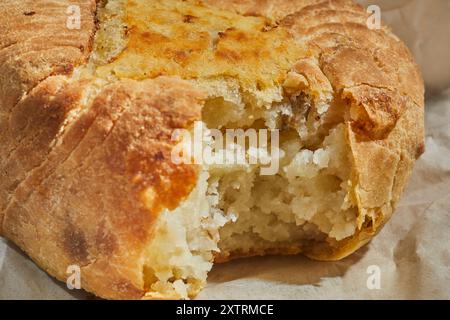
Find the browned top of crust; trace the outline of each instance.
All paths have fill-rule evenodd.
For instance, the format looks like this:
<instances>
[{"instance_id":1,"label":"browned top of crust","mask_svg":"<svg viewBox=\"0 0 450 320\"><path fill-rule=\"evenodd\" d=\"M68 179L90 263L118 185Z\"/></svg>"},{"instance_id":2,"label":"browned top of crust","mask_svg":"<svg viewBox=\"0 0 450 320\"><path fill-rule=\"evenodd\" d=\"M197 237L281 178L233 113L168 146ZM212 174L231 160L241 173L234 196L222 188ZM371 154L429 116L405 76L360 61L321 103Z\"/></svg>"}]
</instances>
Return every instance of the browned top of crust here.
<instances>
[{"instance_id":1,"label":"browned top of crust","mask_svg":"<svg viewBox=\"0 0 450 320\"><path fill-rule=\"evenodd\" d=\"M126 44L122 51L109 62L97 69L97 75L106 76L112 73L121 78L143 79L156 77L160 75L179 76L185 79L208 79L216 77L231 77L237 79L244 90L263 89L281 85L287 72L296 61L305 54L303 49L295 43L293 36L284 28L278 28L275 22L268 18L243 16L234 12L220 9L195 1L161 0L148 1L142 0L132 0L123 5L124 16L122 21L126 26ZM103 49L99 45L98 52L103 53Z\"/></svg>"},{"instance_id":2,"label":"browned top of crust","mask_svg":"<svg viewBox=\"0 0 450 320\"><path fill-rule=\"evenodd\" d=\"M121 78L143 79L166 75L179 76L185 79L208 79L216 77L232 77L237 79L244 90L262 90L281 86L286 79L286 75L299 60L308 60L310 66L307 70L300 67L294 70L301 74L310 72L311 64L316 70L305 77L310 83L315 78L325 78L326 82L316 88L320 92L332 87L335 95L344 100L350 105L350 115L354 131L370 139L384 139L395 126L409 100L423 108L424 87L419 71L405 45L385 26L372 30L368 28L369 14L352 1L343 0L325 1L318 0L292 1L273 0L219 1L212 0L198 1L156 0L149 2L142 0L127 1L122 9L126 12L122 21L127 27L126 36L128 41L122 52L96 70L101 77L113 74Z\"/></svg>"},{"instance_id":3,"label":"browned top of crust","mask_svg":"<svg viewBox=\"0 0 450 320\"><path fill-rule=\"evenodd\" d=\"M336 94L347 100L352 107L353 130L372 139L382 139L394 128L399 118L405 111L406 99L420 107L424 107L424 86L419 70L406 46L384 25L379 29L370 30L366 25L370 15L364 11L362 7L349 0L326 1L322 0L267 0L263 1L255 0L236 1L207 0L203 2L230 10L234 10L244 15L263 16L277 20L280 26L287 28L303 47L310 49L320 69L330 82Z\"/></svg>"}]
</instances>

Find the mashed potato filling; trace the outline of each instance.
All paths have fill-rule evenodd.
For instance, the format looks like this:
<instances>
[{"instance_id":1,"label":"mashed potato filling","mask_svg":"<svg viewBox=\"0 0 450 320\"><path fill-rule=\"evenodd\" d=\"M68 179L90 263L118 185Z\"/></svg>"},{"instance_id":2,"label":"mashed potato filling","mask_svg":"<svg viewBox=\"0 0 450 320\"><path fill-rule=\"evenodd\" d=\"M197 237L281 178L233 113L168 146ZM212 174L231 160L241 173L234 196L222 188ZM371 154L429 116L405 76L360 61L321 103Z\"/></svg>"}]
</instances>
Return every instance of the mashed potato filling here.
<instances>
[{"instance_id":1,"label":"mashed potato filling","mask_svg":"<svg viewBox=\"0 0 450 320\"><path fill-rule=\"evenodd\" d=\"M311 110L307 113L298 114L290 101L283 98L266 108L253 105L249 96L218 96L211 94L203 110L203 121L208 127L224 130L228 128L271 128L280 130L280 147L279 170L275 175L261 175L261 166L253 164L239 165L216 165L204 166L197 187L183 204L172 212L166 211L160 217L155 237L148 250L146 273L149 290L186 298L194 294L205 282L215 256L224 261L230 256L255 255L271 252L297 253L302 251L302 247L314 241L341 240L353 235L357 228L357 208L350 192L352 186L350 181L351 167L350 151L346 142L344 125L339 118L330 120L325 113L319 119L314 104L307 99L302 100ZM315 122L308 118L314 116ZM225 90L230 93L239 91ZM231 85L225 81L222 85Z\"/></svg>"},{"instance_id":2,"label":"mashed potato filling","mask_svg":"<svg viewBox=\"0 0 450 320\"><path fill-rule=\"evenodd\" d=\"M243 113L252 113L240 117L242 123L246 119L254 119L254 124L263 121L266 127L277 127L281 133L280 144L281 154L278 174L266 176L260 175L260 166L214 166L210 168L210 183L217 185L220 200L218 207L230 221L220 231L219 247L223 254L256 254L284 248L296 248L301 251L301 242L313 240L323 240L328 237L339 241L354 234L356 230L357 209L350 194L351 184L350 180L351 164L349 157L350 151L345 141L345 130L343 124L335 123L329 126L316 117L317 110L310 111L308 115L301 116L294 111L291 104L287 102L272 107L259 118L248 107L244 109ZM307 125L312 115L317 121L311 128ZM301 124L296 127L291 125L293 119ZM237 123L230 123L233 128ZM313 109L315 105L308 105Z\"/></svg>"},{"instance_id":3,"label":"mashed potato filling","mask_svg":"<svg viewBox=\"0 0 450 320\"><path fill-rule=\"evenodd\" d=\"M212 171L212 181L218 181L220 198L219 208L227 214L236 217L234 222L227 223L220 231L221 239L219 247L228 252L240 252L247 254L258 249L263 250L282 247L303 240L316 240L324 235L340 240L352 235L356 227L356 212L350 203L348 195L349 183L348 179L349 171L343 140L343 129L341 126L332 130L318 150L302 149L300 140L294 138L284 141L282 148L285 152L285 157L281 159L283 165L276 176L260 176L257 168L228 168L224 170L216 167Z\"/></svg>"}]
</instances>

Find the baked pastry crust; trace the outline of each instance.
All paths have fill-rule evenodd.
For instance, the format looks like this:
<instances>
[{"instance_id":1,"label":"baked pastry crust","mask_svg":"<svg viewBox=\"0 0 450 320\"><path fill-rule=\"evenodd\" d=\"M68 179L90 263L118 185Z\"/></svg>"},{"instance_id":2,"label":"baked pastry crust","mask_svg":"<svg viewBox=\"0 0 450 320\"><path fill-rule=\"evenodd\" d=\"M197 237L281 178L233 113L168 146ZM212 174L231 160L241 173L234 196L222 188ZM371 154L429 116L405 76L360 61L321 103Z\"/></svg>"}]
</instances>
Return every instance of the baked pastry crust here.
<instances>
[{"instance_id":1,"label":"baked pastry crust","mask_svg":"<svg viewBox=\"0 0 450 320\"><path fill-rule=\"evenodd\" d=\"M198 173L193 166L176 166L170 162L171 134L174 128L189 128L193 121L200 119L204 93L193 84L173 77L161 77L145 80L120 79L114 83L100 86L93 80L71 77L75 68L88 63L97 27L95 17L97 3L93 0L80 1L82 22L80 31L66 29L66 16L53 12L65 12L71 1L27 0L4 0L0 5L1 18L0 51L0 164L0 233L18 245L41 267L56 278L65 281L67 265L78 264L83 268L83 288L105 298L137 299L145 296L142 255L152 236L152 229L161 209L175 209L195 187ZM424 152L424 86L418 69L405 45L384 26L379 31L366 28L367 13L352 1L290 0L206 0L204 4L248 16L261 16L274 21L287 30L308 54L299 58L291 71L303 76L313 92L328 92L341 101L346 113L347 140L352 150L354 194L358 204L360 230L354 237L333 243L329 241L305 247L282 248L269 253L286 254L303 253L318 260L338 260L350 254L368 242L390 218L412 171L414 161ZM244 254L236 252L218 255L215 261L225 261ZM143 191L149 186L164 191L149 195ZM253 256L270 252L252 252Z\"/></svg>"}]
</instances>

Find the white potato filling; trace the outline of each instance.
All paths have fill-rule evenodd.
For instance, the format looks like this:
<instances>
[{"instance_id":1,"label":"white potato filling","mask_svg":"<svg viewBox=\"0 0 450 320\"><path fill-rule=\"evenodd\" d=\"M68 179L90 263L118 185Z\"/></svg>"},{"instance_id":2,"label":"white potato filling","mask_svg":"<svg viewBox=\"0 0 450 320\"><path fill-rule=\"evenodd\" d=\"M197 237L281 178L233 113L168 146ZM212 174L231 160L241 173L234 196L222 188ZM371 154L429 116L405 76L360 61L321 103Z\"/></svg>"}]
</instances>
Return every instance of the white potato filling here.
<instances>
[{"instance_id":1,"label":"white potato filling","mask_svg":"<svg viewBox=\"0 0 450 320\"><path fill-rule=\"evenodd\" d=\"M146 276L149 290L184 298L191 296L206 282L207 272L211 269L214 253L225 252L247 254L287 248L301 244L306 241L321 241L329 238L341 240L354 234L357 226L356 219L357 209L350 195L350 153L345 140L344 124L334 124L327 127L317 117L318 111L314 109L302 117L290 103L277 101L270 107L256 107L249 98L239 94L239 90L229 88L229 80L225 88L217 89L218 83L213 84L215 93L229 92L228 96L212 96L203 109L203 120L209 128L277 128L281 130L279 168L276 175L260 175L260 165L217 165L205 166L196 188L185 202L173 212L166 211L160 217L154 239L148 250ZM297 127L286 125L293 120L300 122ZM327 108L321 108L325 113ZM314 117L315 121L307 117Z\"/></svg>"}]
</instances>

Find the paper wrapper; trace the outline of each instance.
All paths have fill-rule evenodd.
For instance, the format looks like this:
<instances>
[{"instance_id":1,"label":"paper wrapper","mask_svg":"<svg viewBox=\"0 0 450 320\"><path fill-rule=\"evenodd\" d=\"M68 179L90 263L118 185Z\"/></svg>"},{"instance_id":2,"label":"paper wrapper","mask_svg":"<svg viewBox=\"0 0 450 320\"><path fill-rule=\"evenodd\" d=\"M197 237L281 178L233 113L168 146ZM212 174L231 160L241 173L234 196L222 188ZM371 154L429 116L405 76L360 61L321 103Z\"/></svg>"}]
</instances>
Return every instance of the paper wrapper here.
<instances>
[{"instance_id":1,"label":"paper wrapper","mask_svg":"<svg viewBox=\"0 0 450 320\"><path fill-rule=\"evenodd\" d=\"M380 234L368 245L344 260L332 263L315 262L301 256L251 258L215 266L209 276L207 287L199 295L200 299L416 299L450 299L450 89L427 100L426 121L427 128L426 152L416 165L412 178L396 213ZM360 1L369 4L379 4L382 9L382 17L410 47L422 67L429 91L450 87L450 45L449 41L450 27L450 2L446 0L425 1L421 0ZM94 297L81 290L68 290L65 285L54 280L41 270L12 244L0 239L0 299L82 299Z\"/></svg>"}]
</instances>

